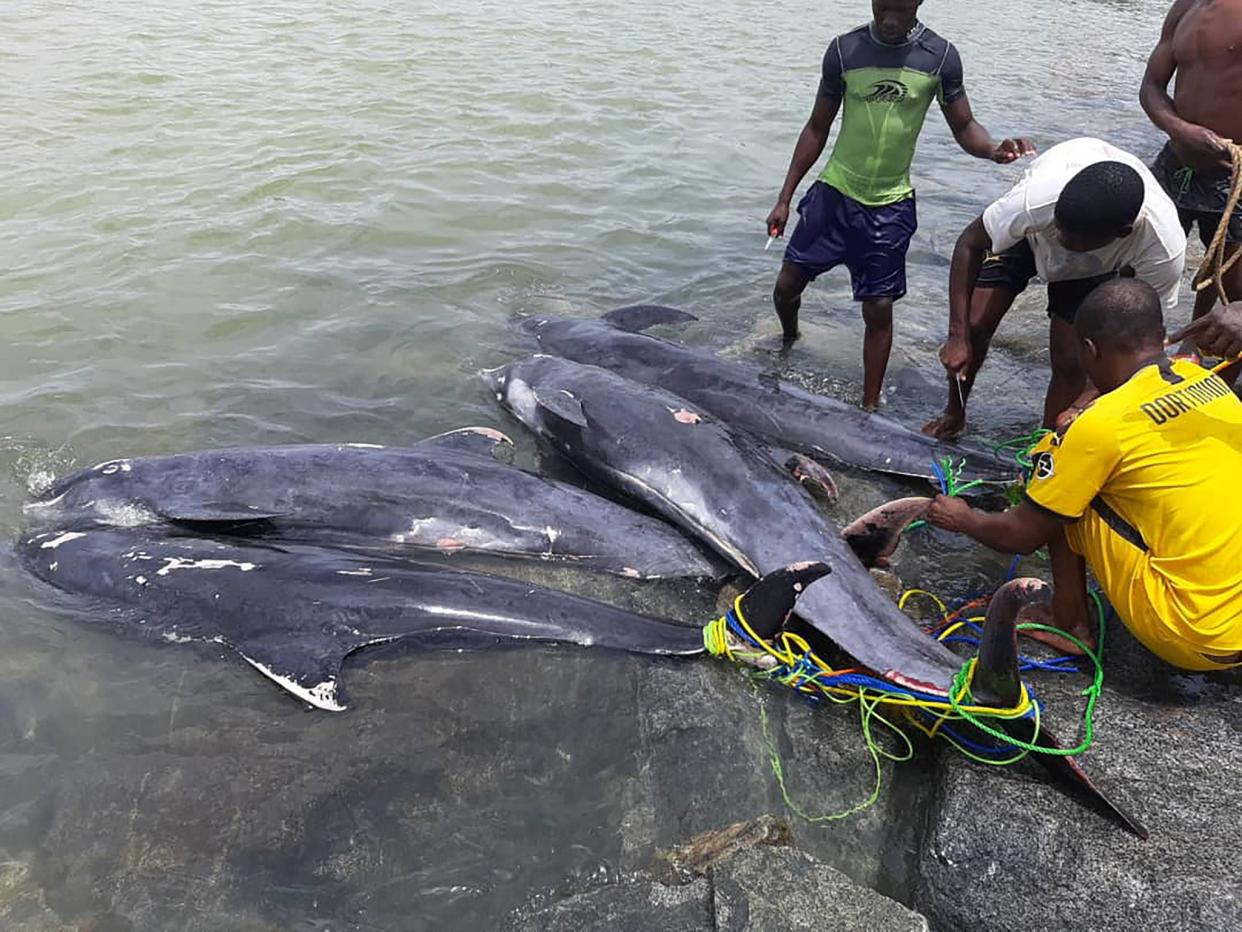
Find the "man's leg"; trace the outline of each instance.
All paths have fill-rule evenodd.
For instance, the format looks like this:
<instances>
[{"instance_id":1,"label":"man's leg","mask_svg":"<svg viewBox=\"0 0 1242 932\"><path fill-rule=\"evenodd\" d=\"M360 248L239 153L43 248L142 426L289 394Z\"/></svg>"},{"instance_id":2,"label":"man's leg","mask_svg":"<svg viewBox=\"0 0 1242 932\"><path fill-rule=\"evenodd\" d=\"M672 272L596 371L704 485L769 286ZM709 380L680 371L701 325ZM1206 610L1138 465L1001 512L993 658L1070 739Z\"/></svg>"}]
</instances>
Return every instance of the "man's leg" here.
<instances>
[{"instance_id":1,"label":"man's leg","mask_svg":"<svg viewBox=\"0 0 1242 932\"><path fill-rule=\"evenodd\" d=\"M976 377L986 357L992 338L1002 319L1012 306L1018 292L1007 286L980 287L975 289L972 295L969 319L969 337L971 345L971 359L960 380L954 375L948 376L948 396L944 412L922 428L924 433L940 439L954 439L962 433L966 422L965 405Z\"/></svg>"},{"instance_id":2,"label":"man's leg","mask_svg":"<svg viewBox=\"0 0 1242 932\"><path fill-rule=\"evenodd\" d=\"M865 410L872 411L879 406L883 382L892 347L892 324L893 298L866 298L862 303L862 310L865 326L863 353L863 396L862 405Z\"/></svg>"},{"instance_id":3,"label":"man's leg","mask_svg":"<svg viewBox=\"0 0 1242 932\"><path fill-rule=\"evenodd\" d=\"M1091 629L1086 582L1086 561L1071 549L1063 531L1059 531L1048 545L1054 591L1052 611L1054 625L1072 635L1094 650L1097 641L1097 633ZM1031 638L1050 645L1063 653L1077 655L1083 653L1072 641L1044 632L1024 632Z\"/></svg>"},{"instance_id":4,"label":"man's leg","mask_svg":"<svg viewBox=\"0 0 1242 932\"><path fill-rule=\"evenodd\" d=\"M1081 366L1078 353L1078 338L1072 324L1060 316L1053 315L1050 319L1049 341L1051 376L1045 400L1043 420L1043 427L1053 430L1058 416L1075 402L1083 392L1087 382L1085 373Z\"/></svg>"},{"instance_id":5,"label":"man's leg","mask_svg":"<svg viewBox=\"0 0 1242 932\"><path fill-rule=\"evenodd\" d=\"M773 291L773 300L776 312L781 323L784 341L789 344L799 338L798 319L802 296L811 278L804 268L786 259L783 263Z\"/></svg>"}]
</instances>

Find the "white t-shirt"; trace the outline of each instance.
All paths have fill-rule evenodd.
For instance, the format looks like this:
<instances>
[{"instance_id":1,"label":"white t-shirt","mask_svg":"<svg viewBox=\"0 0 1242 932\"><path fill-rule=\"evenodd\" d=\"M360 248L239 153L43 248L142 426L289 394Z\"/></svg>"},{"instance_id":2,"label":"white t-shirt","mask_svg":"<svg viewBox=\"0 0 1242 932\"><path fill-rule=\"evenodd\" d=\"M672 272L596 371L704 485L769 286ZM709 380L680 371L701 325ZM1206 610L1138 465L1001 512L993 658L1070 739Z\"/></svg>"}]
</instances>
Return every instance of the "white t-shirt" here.
<instances>
[{"instance_id":1,"label":"white t-shirt","mask_svg":"<svg viewBox=\"0 0 1242 932\"><path fill-rule=\"evenodd\" d=\"M1017 245L1025 237L1033 252L1039 277L1048 283L1088 278L1113 272L1127 265L1133 267L1137 278L1151 285L1160 295L1166 309L1176 308L1185 261L1186 239L1176 207L1149 170L1137 157L1095 138L1077 138L1052 147L1032 162L1019 183L984 211L983 222L992 242L992 250L998 253ZM1080 253L1067 250L1058 243L1054 219L1055 205L1065 185L1084 167L1102 161L1118 161L1132 166L1142 177L1147 190L1144 203L1130 235L1094 252Z\"/></svg>"}]
</instances>

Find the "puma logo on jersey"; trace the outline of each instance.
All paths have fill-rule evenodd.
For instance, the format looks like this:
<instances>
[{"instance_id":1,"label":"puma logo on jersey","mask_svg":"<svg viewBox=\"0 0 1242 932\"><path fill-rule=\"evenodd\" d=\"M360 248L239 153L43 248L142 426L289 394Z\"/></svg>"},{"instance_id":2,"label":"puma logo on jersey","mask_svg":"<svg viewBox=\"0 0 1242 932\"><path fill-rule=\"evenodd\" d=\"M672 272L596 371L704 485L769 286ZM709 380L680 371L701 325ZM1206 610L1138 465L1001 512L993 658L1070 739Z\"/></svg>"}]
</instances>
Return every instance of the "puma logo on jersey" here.
<instances>
[{"instance_id":1,"label":"puma logo on jersey","mask_svg":"<svg viewBox=\"0 0 1242 932\"><path fill-rule=\"evenodd\" d=\"M890 79L880 81L874 84L866 95L862 98L865 103L897 103L909 97L909 88L901 81Z\"/></svg>"},{"instance_id":2,"label":"puma logo on jersey","mask_svg":"<svg viewBox=\"0 0 1242 932\"><path fill-rule=\"evenodd\" d=\"M1033 472L1036 479L1045 480L1053 477L1054 473L1054 462L1052 454L1048 452L1042 452L1033 459Z\"/></svg>"}]
</instances>

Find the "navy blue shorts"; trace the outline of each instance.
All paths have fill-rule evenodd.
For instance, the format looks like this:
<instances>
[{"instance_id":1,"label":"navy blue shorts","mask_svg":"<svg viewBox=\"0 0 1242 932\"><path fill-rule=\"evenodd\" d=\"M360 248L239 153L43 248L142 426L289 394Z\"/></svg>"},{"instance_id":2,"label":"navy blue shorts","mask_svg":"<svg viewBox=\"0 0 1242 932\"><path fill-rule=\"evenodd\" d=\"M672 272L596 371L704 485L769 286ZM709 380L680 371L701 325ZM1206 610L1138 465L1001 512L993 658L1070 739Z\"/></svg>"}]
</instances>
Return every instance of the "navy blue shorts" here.
<instances>
[{"instance_id":1,"label":"navy blue shorts","mask_svg":"<svg viewBox=\"0 0 1242 932\"><path fill-rule=\"evenodd\" d=\"M816 181L798 204L799 221L789 241L784 259L802 268L811 280L843 263L849 269L855 301L885 297L896 299L906 294L906 255L910 241L917 228L917 215L914 197L880 207L869 207L854 200L822 181Z\"/></svg>"}]
</instances>

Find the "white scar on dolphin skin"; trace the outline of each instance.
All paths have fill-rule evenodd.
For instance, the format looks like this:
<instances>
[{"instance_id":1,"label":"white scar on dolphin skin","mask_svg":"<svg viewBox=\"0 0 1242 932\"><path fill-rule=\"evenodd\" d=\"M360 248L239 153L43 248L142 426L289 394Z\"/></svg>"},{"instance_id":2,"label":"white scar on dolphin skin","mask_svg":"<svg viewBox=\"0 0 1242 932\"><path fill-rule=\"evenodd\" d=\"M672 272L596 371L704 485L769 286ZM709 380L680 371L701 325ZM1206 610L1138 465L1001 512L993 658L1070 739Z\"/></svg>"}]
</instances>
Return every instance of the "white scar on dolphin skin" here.
<instances>
[{"instance_id":1,"label":"white scar on dolphin skin","mask_svg":"<svg viewBox=\"0 0 1242 932\"><path fill-rule=\"evenodd\" d=\"M342 570L336 571L337 575L368 577L372 576L373 572L370 568L362 568L355 570Z\"/></svg>"},{"instance_id":2,"label":"white scar on dolphin skin","mask_svg":"<svg viewBox=\"0 0 1242 932\"><path fill-rule=\"evenodd\" d=\"M106 461L91 468L93 471L97 471L104 475L113 475L118 472L129 473L132 468L130 460L120 460Z\"/></svg>"},{"instance_id":3,"label":"white scar on dolphin skin","mask_svg":"<svg viewBox=\"0 0 1242 932\"><path fill-rule=\"evenodd\" d=\"M41 549L55 549L65 543L87 536L84 532L67 532L51 540L44 542L40 545Z\"/></svg>"},{"instance_id":4,"label":"white scar on dolphin skin","mask_svg":"<svg viewBox=\"0 0 1242 932\"><path fill-rule=\"evenodd\" d=\"M117 527L129 528L157 523L161 520L155 513L141 504L131 503L120 503L108 500L89 503L86 507L93 505L96 512L110 524Z\"/></svg>"},{"instance_id":5,"label":"white scar on dolphin skin","mask_svg":"<svg viewBox=\"0 0 1242 932\"><path fill-rule=\"evenodd\" d=\"M258 568L259 564L220 559L204 559L198 560L176 557L164 557L165 565L155 572L157 576L165 576L175 570L191 569L214 570L229 568L236 568L243 572L248 572Z\"/></svg>"},{"instance_id":6,"label":"white scar on dolphin skin","mask_svg":"<svg viewBox=\"0 0 1242 932\"><path fill-rule=\"evenodd\" d=\"M385 449L384 445L356 442L344 443L345 448L346 447L361 449Z\"/></svg>"}]
</instances>

